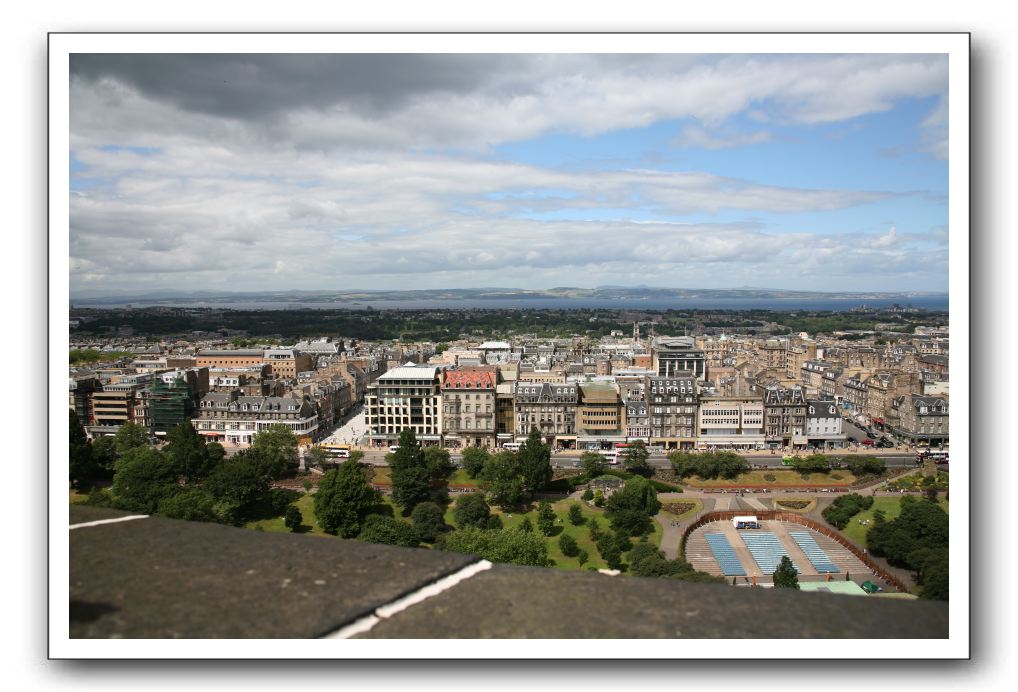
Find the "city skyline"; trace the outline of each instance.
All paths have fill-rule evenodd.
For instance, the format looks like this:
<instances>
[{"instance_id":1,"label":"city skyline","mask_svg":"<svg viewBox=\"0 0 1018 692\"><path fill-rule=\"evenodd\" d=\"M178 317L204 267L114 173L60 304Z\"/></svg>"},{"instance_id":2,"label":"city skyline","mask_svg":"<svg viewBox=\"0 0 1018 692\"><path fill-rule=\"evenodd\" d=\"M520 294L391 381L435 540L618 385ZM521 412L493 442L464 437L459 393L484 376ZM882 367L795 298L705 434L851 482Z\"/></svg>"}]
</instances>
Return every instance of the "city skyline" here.
<instances>
[{"instance_id":1,"label":"city skyline","mask_svg":"<svg viewBox=\"0 0 1018 692\"><path fill-rule=\"evenodd\" d=\"M466 288L480 286L631 286L717 288L748 286L830 291L947 291L947 57L943 55L133 55L78 54L70 57L70 292L117 293L127 289L212 291Z\"/></svg>"}]
</instances>

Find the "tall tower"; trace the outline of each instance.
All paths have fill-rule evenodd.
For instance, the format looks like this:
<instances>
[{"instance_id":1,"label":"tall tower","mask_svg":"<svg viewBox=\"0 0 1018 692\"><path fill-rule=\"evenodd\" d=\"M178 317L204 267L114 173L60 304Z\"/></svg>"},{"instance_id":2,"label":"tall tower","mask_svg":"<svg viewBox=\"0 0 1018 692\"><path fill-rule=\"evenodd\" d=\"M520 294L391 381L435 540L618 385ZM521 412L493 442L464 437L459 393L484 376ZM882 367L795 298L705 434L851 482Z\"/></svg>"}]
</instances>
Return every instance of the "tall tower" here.
<instances>
[{"instance_id":1,"label":"tall tower","mask_svg":"<svg viewBox=\"0 0 1018 692\"><path fill-rule=\"evenodd\" d=\"M634 341L639 342L640 338L639 322L634 320L633 337Z\"/></svg>"}]
</instances>

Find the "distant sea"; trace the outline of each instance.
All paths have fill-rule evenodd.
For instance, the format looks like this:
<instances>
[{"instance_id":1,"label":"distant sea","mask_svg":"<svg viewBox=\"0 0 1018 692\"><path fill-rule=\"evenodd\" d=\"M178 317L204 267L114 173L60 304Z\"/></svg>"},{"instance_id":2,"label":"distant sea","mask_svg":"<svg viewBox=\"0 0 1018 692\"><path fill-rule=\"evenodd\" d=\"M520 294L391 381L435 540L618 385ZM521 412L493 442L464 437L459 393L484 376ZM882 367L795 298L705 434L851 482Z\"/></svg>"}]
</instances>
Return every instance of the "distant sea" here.
<instances>
[{"instance_id":1,"label":"distant sea","mask_svg":"<svg viewBox=\"0 0 1018 692\"><path fill-rule=\"evenodd\" d=\"M800 310L843 311L865 305L869 307L885 307L895 304L933 310L948 310L948 296L919 296L861 300L857 298L838 299L824 298L813 299L793 298L776 299L772 298L751 299L747 298L707 298L666 300L616 299L573 299L532 297L525 299L492 298L488 299L458 299L381 300L348 302L226 301L150 300L137 300L120 302L96 302L85 299L71 301L75 307L120 308L130 305L136 308L161 306L166 307L207 308L241 310L362 310L370 307L377 310L478 309L628 309L661 310L673 309L734 310L773 310L777 311Z\"/></svg>"}]
</instances>

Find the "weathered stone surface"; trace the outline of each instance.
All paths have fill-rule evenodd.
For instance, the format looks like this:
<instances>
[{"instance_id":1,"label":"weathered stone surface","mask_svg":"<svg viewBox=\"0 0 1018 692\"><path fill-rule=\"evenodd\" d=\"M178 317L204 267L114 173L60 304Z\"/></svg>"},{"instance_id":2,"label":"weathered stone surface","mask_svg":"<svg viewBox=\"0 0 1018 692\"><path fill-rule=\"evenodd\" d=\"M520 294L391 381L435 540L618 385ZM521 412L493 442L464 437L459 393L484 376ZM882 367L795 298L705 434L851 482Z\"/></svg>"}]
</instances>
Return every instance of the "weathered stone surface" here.
<instances>
[{"instance_id":1,"label":"weathered stone surface","mask_svg":"<svg viewBox=\"0 0 1018 692\"><path fill-rule=\"evenodd\" d=\"M149 518L72 530L70 534L70 631L72 637L174 638L309 638L324 635L392 600L462 568L477 558L454 553L389 547L323 537L260 532L212 524ZM72 524L106 517L97 512L72 509Z\"/></svg>"},{"instance_id":2,"label":"weathered stone surface","mask_svg":"<svg viewBox=\"0 0 1018 692\"><path fill-rule=\"evenodd\" d=\"M506 566L496 566L433 598L383 621L363 636L371 638L935 638L948 636L948 611L946 604L914 601L903 602L826 594L625 577Z\"/></svg>"},{"instance_id":3,"label":"weathered stone surface","mask_svg":"<svg viewBox=\"0 0 1018 692\"><path fill-rule=\"evenodd\" d=\"M99 507L95 507L80 505L70 505L69 522L71 525L106 519L136 515L138 514L121 510Z\"/></svg>"}]
</instances>

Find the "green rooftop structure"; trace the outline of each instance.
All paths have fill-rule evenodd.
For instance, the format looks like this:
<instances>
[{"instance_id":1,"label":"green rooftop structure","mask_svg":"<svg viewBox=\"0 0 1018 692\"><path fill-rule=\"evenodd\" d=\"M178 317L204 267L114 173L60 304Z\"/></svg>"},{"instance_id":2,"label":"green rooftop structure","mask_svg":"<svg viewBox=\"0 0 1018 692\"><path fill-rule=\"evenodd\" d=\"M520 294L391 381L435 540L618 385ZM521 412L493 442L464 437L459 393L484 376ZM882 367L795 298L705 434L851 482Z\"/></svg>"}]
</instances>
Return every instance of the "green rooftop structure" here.
<instances>
[{"instance_id":1,"label":"green rooftop structure","mask_svg":"<svg viewBox=\"0 0 1018 692\"><path fill-rule=\"evenodd\" d=\"M180 378L165 382L158 379L152 386L149 398L153 432L157 434L165 434L174 428L189 421L195 408L194 401L194 394L191 387L185 379Z\"/></svg>"}]
</instances>

